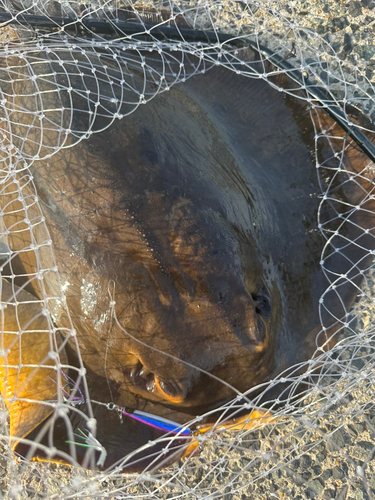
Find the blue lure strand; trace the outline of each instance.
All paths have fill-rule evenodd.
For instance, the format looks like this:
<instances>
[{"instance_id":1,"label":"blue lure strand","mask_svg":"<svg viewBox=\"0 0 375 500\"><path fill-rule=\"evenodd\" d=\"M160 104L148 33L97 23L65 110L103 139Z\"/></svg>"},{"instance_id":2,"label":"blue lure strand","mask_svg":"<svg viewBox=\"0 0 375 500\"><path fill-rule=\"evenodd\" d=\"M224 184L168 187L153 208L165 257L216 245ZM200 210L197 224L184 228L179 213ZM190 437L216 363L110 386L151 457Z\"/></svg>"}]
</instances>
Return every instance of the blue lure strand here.
<instances>
[{"instance_id":1,"label":"blue lure strand","mask_svg":"<svg viewBox=\"0 0 375 500\"><path fill-rule=\"evenodd\" d=\"M149 426L163 431L167 433L171 433L176 434L183 436L190 436L191 434L190 430L172 421L161 417L157 417L151 414L144 412L136 410L129 412L124 408L121 408L121 413L142 423Z\"/></svg>"}]
</instances>

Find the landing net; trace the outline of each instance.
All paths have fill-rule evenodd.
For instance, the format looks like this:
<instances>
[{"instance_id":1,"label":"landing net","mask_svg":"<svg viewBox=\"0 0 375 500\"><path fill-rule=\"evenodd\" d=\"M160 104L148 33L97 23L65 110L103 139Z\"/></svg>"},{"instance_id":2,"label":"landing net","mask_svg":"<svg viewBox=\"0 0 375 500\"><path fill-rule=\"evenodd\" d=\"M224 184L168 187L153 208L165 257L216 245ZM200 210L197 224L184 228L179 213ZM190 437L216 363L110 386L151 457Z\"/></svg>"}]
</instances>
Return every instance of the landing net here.
<instances>
[{"instance_id":1,"label":"landing net","mask_svg":"<svg viewBox=\"0 0 375 500\"><path fill-rule=\"evenodd\" d=\"M9 498L47 498L216 499L336 497L340 492L355 491L375 494L373 453L375 438L373 403L374 395L374 275L371 263L352 262L352 268L365 277L360 288L352 275L340 276L331 271L330 264L343 251L342 234L346 221L353 225L354 213L372 209L374 171L371 121L374 111L373 57L375 49L365 34L354 49L352 24L370 14L370 3L350 2L349 15L331 18L325 32L326 5L313 5L318 17L308 16L298 2L180 1L152 2L23 0L0 0L1 43L0 52L0 120L2 164L0 173L1 263L2 379L24 384L26 396L12 399L4 381L1 388L7 399L0 416L2 425L3 469L2 489ZM312 109L323 108L340 121L340 126L327 127L315 119L316 134L315 147L317 172L322 188L318 222L326 242L321 255L321 266L327 277L327 290L320 300L323 339L326 294L339 293L344 280L352 280L359 292L355 306L337 319L336 345L319 347L301 375L297 367L267 385L266 390L281 382L293 386L289 393L263 408L261 395L254 388L225 406L229 411L221 414L219 425L200 437L200 454L179 460L160 472L147 469L139 474L122 476L120 467L95 473L76 466L34 463L20 458L14 462L7 409L18 405L24 413L38 411L43 416L65 417L67 404L86 419L86 435L80 439L71 432L70 441L87 445L87 464L105 455L105 447L95 439L95 421L89 401L83 410L79 387L86 387L86 372L79 357L75 381L68 380L64 345L69 342L79 354L80 346L66 304L64 283L60 281L52 243L29 168L37 161L50 158L63 148L71 148L135 111L159 94L218 65L246 78L261 79L275 87L275 73L290 77L278 90L308 101ZM322 216L325 204L334 204L333 186L324 182L331 171L347 172L346 183L362 190L361 198L328 222ZM253 429L219 429L228 416L245 408L272 411L272 418L266 425ZM344 153L354 139L369 158L364 169L355 173L346 167ZM42 368L55 383L55 390L40 386L37 398L32 387L33 375ZM33 364L22 358L22 346L36 343L35 331L43 341ZM23 275L16 263L20 254L34 264L35 273ZM332 146L332 156L326 164L319 164L320 141ZM52 417L31 442L36 446L55 423ZM371 235L372 224L357 227L358 246L363 234ZM369 120L353 121L351 105L357 107ZM258 59L244 57L243 47L255 48ZM26 293L30 284L38 291L38 298ZM14 251L14 242L22 239L28 243ZM293 394L304 380L307 390ZM40 444L48 457L51 446ZM57 327L62 317L67 328ZM85 291L90 308L90 288Z\"/></svg>"}]
</instances>

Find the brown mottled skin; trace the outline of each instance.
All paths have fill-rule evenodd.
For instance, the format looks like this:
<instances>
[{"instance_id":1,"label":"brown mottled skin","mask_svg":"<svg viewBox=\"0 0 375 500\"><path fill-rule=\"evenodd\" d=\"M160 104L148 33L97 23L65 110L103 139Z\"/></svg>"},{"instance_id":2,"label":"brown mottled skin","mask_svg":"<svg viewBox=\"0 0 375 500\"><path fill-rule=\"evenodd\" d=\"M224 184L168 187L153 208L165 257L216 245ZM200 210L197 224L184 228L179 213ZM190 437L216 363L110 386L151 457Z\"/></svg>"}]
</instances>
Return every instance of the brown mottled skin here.
<instances>
[{"instance_id":1,"label":"brown mottled skin","mask_svg":"<svg viewBox=\"0 0 375 500\"><path fill-rule=\"evenodd\" d=\"M116 120L108 129L45 160L33 163L31 170L53 245L53 249L85 366L91 399L144 410L182 423L231 399L238 391L243 392L312 355L320 325L317 301L328 285L319 263L324 242L316 222L320 191L313 157L315 131L305 103L275 91L263 82L239 77L228 71L216 68L160 95L120 121ZM121 425L117 415L94 405L93 409L98 422L98 437L108 451L107 466L161 433L127 420ZM346 152L347 170L359 171L369 162L363 153L351 145ZM360 187L344 186L337 189L337 197L356 205L364 195ZM29 232L12 235L9 243L15 251L28 244ZM345 307L349 307L357 292L354 284L341 287ZM21 254L22 264L29 275L36 270L33 252ZM341 251L357 261L366 252L351 244ZM352 215L363 228L373 227L373 218L360 212ZM333 293L328 304L339 318L344 314L343 306ZM331 263L342 275L351 267L344 257ZM319 155L322 162L333 154L328 145L319 142ZM49 292L60 293L53 275L45 278ZM60 329L70 327L65 317L57 311L55 322ZM324 120L326 128L335 124L321 112L315 114L315 121ZM322 314L331 335L336 328L331 318ZM356 229L348 224L347 237L353 239ZM16 215L5 216L7 226L15 222ZM68 348L70 362L74 363L74 345ZM41 293L35 280L31 291L37 296ZM35 227L35 234L43 239L43 228ZM363 245L373 246L367 235L362 238ZM333 214L328 207L321 215L328 218ZM123 469L134 470L142 468L147 460L140 465ZM365 269L369 260L363 259L360 266ZM56 439L64 449L64 437ZM365 174L361 182L368 189ZM352 281L360 284L361 274ZM332 145L341 149L340 140Z\"/></svg>"}]
</instances>

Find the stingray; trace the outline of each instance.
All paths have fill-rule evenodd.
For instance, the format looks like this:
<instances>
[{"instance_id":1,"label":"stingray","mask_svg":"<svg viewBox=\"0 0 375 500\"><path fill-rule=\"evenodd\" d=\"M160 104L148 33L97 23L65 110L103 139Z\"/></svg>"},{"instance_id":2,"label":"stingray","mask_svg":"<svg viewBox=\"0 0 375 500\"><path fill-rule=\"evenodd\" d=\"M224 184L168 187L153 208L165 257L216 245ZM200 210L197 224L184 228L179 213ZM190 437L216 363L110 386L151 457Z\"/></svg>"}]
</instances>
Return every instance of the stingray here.
<instances>
[{"instance_id":1,"label":"stingray","mask_svg":"<svg viewBox=\"0 0 375 500\"><path fill-rule=\"evenodd\" d=\"M3 268L3 301L18 296L30 306L4 309L7 326L3 335L6 354L3 359L2 391L9 408L13 451L29 458L105 468L120 463L125 473L165 466L196 448L195 434L213 427L218 414L190 430L184 426L193 418L221 407L239 394L263 384L312 357L318 346L327 351L336 341L336 334L357 294L374 245L374 203L370 196L373 164L353 139L319 107L313 108L304 100L278 91L260 79L245 78L218 66L204 74L195 76L156 97L127 116L108 125L108 118L98 116L94 126L105 129L78 143L68 137L66 147L47 159L34 161L29 170L34 180L20 170L18 177L24 196L33 196L34 183L48 229L38 223L29 232L18 193L3 191L4 225L18 230L9 233L8 245L18 255ZM40 267L33 251L26 251L33 241L47 241L52 238L53 253L64 289L72 324L62 308L54 307L52 319L45 315L39 301L45 296L61 296L60 285L54 273L45 274L42 281L19 279L11 286L11 275L36 276ZM273 413L247 410L227 423L235 429L260 416L267 422ZM325 256L325 273L322 269L322 250L327 242L316 216L320 209L320 224L336 236L335 250ZM51 369L50 324L58 331L55 348L60 356L61 372ZM280 382L264 393L262 402L271 402L282 393L286 399L289 388ZM57 415L53 409L57 391L65 391L65 413ZM87 429L85 414L89 398L97 430ZM20 107L29 108L25 82L17 90ZM284 74L272 77L273 86L294 86ZM86 369L87 386L80 385L78 374L81 361ZM243 60L256 59L257 54L250 49L241 50ZM321 193L328 190L330 201L321 206ZM155 439L172 435L170 447ZM49 255L49 246L39 248L40 259ZM82 129L79 112L71 128ZM314 140L322 129L331 139ZM333 280L336 284L325 293L323 308L319 300ZM316 158L325 174L317 177ZM27 218L37 217L30 205ZM17 135L24 136L21 119ZM73 340L68 334L73 326L76 333ZM365 120L354 111L353 120ZM130 452L131 460L120 462Z\"/></svg>"}]
</instances>

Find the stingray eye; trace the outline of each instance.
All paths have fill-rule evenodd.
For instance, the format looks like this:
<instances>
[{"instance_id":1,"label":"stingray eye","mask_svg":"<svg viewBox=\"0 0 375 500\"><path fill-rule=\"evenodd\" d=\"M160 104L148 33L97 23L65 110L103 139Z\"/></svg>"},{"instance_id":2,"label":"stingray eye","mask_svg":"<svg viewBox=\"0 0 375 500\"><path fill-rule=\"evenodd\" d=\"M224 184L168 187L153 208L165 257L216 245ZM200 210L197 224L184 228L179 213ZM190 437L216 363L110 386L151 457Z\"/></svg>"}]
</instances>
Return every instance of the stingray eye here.
<instances>
[{"instance_id":1,"label":"stingray eye","mask_svg":"<svg viewBox=\"0 0 375 500\"><path fill-rule=\"evenodd\" d=\"M262 288L262 292L258 294L252 294L253 302L254 300L255 311L256 313L266 319L270 319L272 307L271 306L271 301L267 290Z\"/></svg>"}]
</instances>

